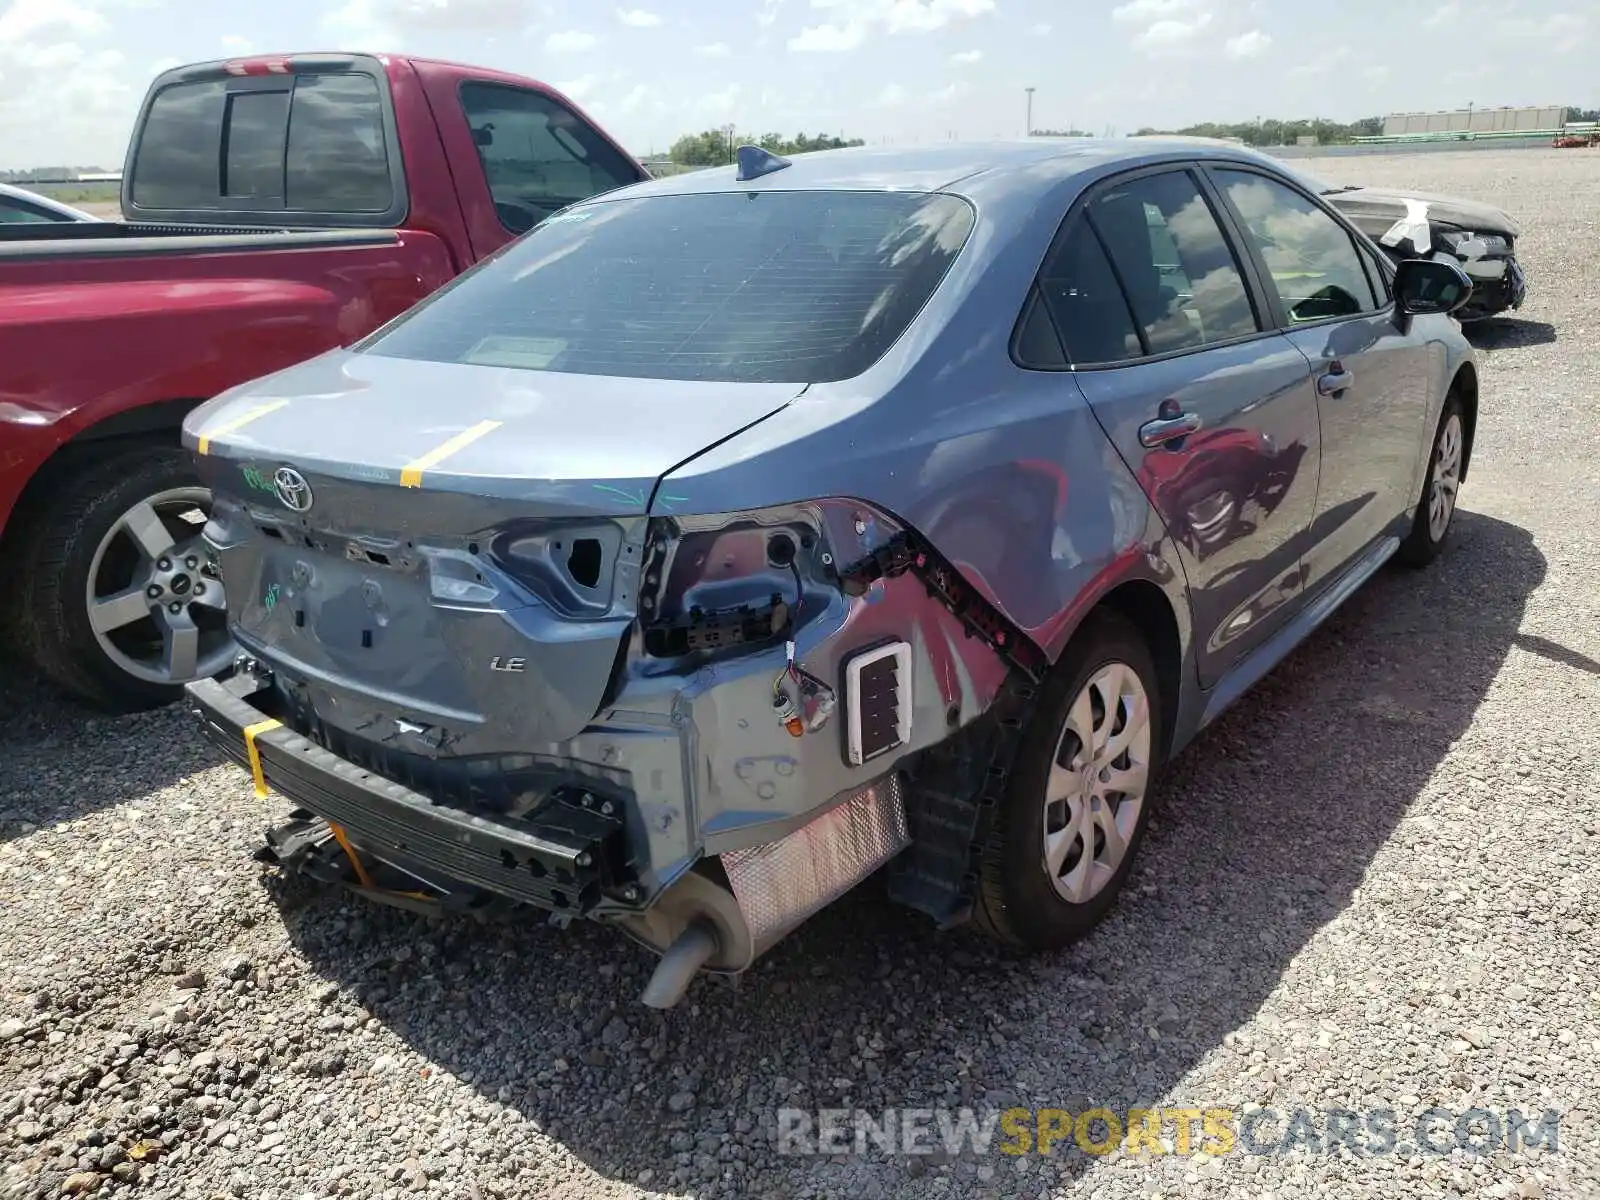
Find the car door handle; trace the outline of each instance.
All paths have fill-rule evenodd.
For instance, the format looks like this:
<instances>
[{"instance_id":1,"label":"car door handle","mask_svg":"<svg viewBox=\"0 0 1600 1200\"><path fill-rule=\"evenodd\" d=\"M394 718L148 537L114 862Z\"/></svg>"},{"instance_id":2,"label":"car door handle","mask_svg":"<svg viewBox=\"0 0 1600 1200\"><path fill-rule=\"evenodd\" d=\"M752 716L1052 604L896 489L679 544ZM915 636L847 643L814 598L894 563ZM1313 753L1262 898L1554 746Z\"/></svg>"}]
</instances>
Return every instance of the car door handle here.
<instances>
[{"instance_id":1,"label":"car door handle","mask_svg":"<svg viewBox=\"0 0 1600 1200\"><path fill-rule=\"evenodd\" d=\"M1198 415L1190 413L1180 413L1149 421L1139 428L1139 438L1142 445L1147 448L1154 448L1182 438L1199 430L1203 422Z\"/></svg>"},{"instance_id":2,"label":"car door handle","mask_svg":"<svg viewBox=\"0 0 1600 1200\"><path fill-rule=\"evenodd\" d=\"M1352 373L1337 366L1318 377L1317 388L1319 394L1326 396L1335 396L1351 387L1354 377Z\"/></svg>"}]
</instances>

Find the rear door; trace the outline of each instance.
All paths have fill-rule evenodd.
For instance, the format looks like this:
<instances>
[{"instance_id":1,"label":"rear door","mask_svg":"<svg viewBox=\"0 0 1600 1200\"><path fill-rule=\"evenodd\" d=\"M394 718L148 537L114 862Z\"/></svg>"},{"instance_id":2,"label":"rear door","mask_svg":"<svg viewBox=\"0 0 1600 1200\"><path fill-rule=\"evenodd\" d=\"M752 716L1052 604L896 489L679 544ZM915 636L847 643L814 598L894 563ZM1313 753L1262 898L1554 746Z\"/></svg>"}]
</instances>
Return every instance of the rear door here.
<instances>
[{"instance_id":1,"label":"rear door","mask_svg":"<svg viewBox=\"0 0 1600 1200\"><path fill-rule=\"evenodd\" d=\"M1275 323L1307 358L1315 381L1322 439L1322 475L1313 532L1305 554L1308 590L1328 581L1397 523L1416 498L1418 457L1428 439L1428 343L1413 324L1404 331L1397 325L1387 280L1350 231L1315 199L1276 176L1245 167L1207 168L1225 204L1232 210L1267 288Z\"/></svg>"},{"instance_id":2,"label":"rear door","mask_svg":"<svg viewBox=\"0 0 1600 1200\"><path fill-rule=\"evenodd\" d=\"M1092 190L1068 217L1040 275L1039 288L1078 384L1111 441L1132 470L1177 544L1190 584L1201 680L1208 687L1281 624L1300 594L1300 546L1314 510L1318 467L1317 412L1306 359L1287 339L1271 330L1251 280L1194 172L1181 165L1117 177Z\"/></svg>"},{"instance_id":3,"label":"rear door","mask_svg":"<svg viewBox=\"0 0 1600 1200\"><path fill-rule=\"evenodd\" d=\"M475 256L484 257L566 206L595 194L648 179L647 173L598 128L551 91L497 79L462 77L431 71L422 75L454 173Z\"/></svg>"}]
</instances>

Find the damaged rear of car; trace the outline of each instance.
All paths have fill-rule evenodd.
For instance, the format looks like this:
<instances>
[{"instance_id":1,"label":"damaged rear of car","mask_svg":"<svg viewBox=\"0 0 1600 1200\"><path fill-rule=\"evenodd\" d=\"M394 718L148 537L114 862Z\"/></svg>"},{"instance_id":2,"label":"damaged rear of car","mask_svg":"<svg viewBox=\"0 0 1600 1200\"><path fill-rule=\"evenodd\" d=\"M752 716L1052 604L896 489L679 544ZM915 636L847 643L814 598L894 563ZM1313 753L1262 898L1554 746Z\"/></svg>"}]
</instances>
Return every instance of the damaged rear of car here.
<instances>
[{"instance_id":1,"label":"damaged rear of car","mask_svg":"<svg viewBox=\"0 0 1600 1200\"><path fill-rule=\"evenodd\" d=\"M353 349L334 352L202 406L183 433L216 500L206 537L230 586L231 624L244 653L233 676L188 688L212 739L297 808L268 838L279 861L396 904L475 910L514 904L616 923L664 956L645 1001L674 1004L696 970L737 973L782 935L910 844L898 762L987 710L1006 680L1008 641L989 608L889 513L836 489L850 459L791 429L764 439L765 424L810 391L843 381L807 418L819 432L871 403L861 376L903 337L961 254L976 221L968 200L924 191L723 191L610 198L563 213ZM726 470L697 473L692 464L716 449Z\"/></svg>"},{"instance_id":2,"label":"damaged rear of car","mask_svg":"<svg viewBox=\"0 0 1600 1200\"><path fill-rule=\"evenodd\" d=\"M1457 197L1370 188L1322 186L1323 196L1398 262L1410 258L1441 260L1460 267L1474 284L1468 303L1455 315L1462 321L1483 320L1521 307L1527 295L1526 279L1514 251L1522 229L1506 212L1490 205Z\"/></svg>"}]
</instances>

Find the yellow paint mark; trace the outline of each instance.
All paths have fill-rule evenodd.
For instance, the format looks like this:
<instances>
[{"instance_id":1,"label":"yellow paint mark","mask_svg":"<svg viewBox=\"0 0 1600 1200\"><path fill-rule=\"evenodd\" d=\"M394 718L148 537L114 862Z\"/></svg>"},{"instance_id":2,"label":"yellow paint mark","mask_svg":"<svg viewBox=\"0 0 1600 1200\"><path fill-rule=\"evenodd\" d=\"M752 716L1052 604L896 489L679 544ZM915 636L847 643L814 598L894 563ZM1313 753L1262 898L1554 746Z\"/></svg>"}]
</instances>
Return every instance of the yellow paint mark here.
<instances>
[{"instance_id":1,"label":"yellow paint mark","mask_svg":"<svg viewBox=\"0 0 1600 1200\"><path fill-rule=\"evenodd\" d=\"M268 719L245 727L243 731L256 797L265 799L269 794L256 742L258 735L282 726L278 719Z\"/></svg>"},{"instance_id":2,"label":"yellow paint mark","mask_svg":"<svg viewBox=\"0 0 1600 1200\"><path fill-rule=\"evenodd\" d=\"M403 467L400 480L403 487L421 488L423 472L499 427L502 421L486 420L457 434L429 452Z\"/></svg>"},{"instance_id":3,"label":"yellow paint mark","mask_svg":"<svg viewBox=\"0 0 1600 1200\"><path fill-rule=\"evenodd\" d=\"M209 454L212 439L237 430L263 416L288 404L288 399L280 399L275 401L254 407L232 419L224 422L198 438L198 454L203 455Z\"/></svg>"},{"instance_id":4,"label":"yellow paint mark","mask_svg":"<svg viewBox=\"0 0 1600 1200\"><path fill-rule=\"evenodd\" d=\"M342 826L332 822L328 822L329 829L349 860L361 885L369 889L378 890L357 853L350 842Z\"/></svg>"}]
</instances>

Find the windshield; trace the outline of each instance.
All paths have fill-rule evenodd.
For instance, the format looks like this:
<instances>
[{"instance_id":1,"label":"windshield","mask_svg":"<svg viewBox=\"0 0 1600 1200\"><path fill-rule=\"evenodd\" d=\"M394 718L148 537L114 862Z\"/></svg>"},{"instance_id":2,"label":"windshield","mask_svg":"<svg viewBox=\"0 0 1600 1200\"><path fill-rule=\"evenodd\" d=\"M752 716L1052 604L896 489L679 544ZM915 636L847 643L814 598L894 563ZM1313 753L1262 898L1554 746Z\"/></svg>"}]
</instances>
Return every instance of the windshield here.
<instances>
[{"instance_id":1,"label":"windshield","mask_svg":"<svg viewBox=\"0 0 1600 1200\"><path fill-rule=\"evenodd\" d=\"M573 373L683 380L804 383L847 379L869 368L907 328L941 281L974 226L973 209L958 197L925 193L794 191L649 196L591 203L557 214L484 264L462 276L357 349L383 356Z\"/></svg>"}]
</instances>

